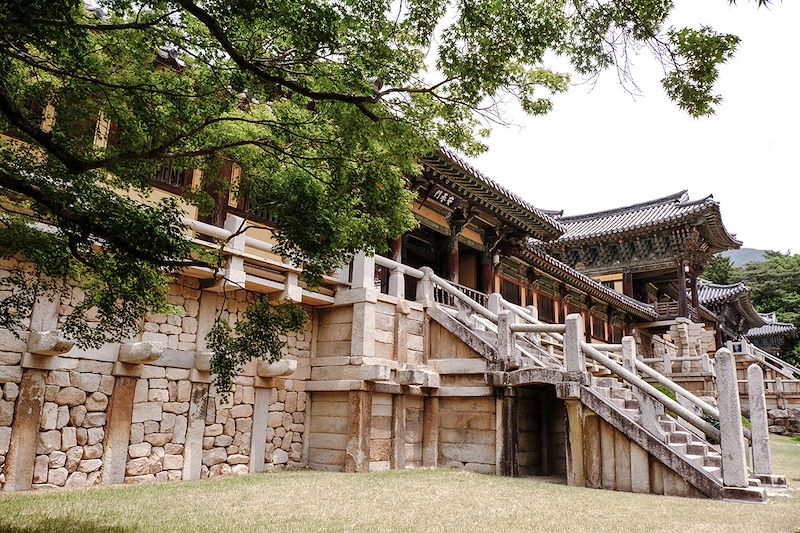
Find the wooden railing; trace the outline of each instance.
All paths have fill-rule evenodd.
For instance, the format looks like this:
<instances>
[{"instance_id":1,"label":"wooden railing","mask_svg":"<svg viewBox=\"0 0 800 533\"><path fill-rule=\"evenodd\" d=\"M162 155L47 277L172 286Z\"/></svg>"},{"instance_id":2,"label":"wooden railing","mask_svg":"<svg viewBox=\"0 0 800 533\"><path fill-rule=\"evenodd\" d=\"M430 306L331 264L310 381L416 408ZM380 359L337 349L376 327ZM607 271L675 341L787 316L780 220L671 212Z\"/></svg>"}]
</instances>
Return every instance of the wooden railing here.
<instances>
[{"instance_id":1,"label":"wooden railing","mask_svg":"<svg viewBox=\"0 0 800 533\"><path fill-rule=\"evenodd\" d=\"M667 302L658 302L654 304L654 309L659 315L659 320L665 320L677 318L682 316L679 307L679 303L675 301L671 301ZM695 322L699 322L699 317L696 310L690 304L687 308L687 312L685 317Z\"/></svg>"}]
</instances>

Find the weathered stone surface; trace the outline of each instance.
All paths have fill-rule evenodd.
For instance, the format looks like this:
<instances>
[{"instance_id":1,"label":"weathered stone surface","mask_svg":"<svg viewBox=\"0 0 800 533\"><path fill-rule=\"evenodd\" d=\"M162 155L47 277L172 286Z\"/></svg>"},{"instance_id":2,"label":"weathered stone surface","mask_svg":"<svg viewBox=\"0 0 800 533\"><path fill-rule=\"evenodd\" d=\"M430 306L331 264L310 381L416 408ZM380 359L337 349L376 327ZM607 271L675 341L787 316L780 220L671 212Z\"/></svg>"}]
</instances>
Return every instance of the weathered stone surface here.
<instances>
[{"instance_id":1,"label":"weathered stone surface","mask_svg":"<svg viewBox=\"0 0 800 533\"><path fill-rule=\"evenodd\" d=\"M165 339L161 337L151 339L148 332L143 335L143 342L126 343L120 346L119 355L119 361L132 364L139 364L152 363L160 358L165 348Z\"/></svg>"},{"instance_id":2,"label":"weathered stone surface","mask_svg":"<svg viewBox=\"0 0 800 533\"><path fill-rule=\"evenodd\" d=\"M87 399L85 405L88 411L105 411L108 405L108 397L104 393L100 392L93 392Z\"/></svg>"},{"instance_id":3,"label":"weathered stone surface","mask_svg":"<svg viewBox=\"0 0 800 533\"><path fill-rule=\"evenodd\" d=\"M12 424L14 411L14 403L10 401L6 401L0 400L0 426L9 426Z\"/></svg>"},{"instance_id":4,"label":"weathered stone surface","mask_svg":"<svg viewBox=\"0 0 800 533\"><path fill-rule=\"evenodd\" d=\"M77 468L83 456L83 447L76 446L67 450L66 455L66 461L64 467L70 472L74 472Z\"/></svg>"},{"instance_id":5,"label":"weathered stone surface","mask_svg":"<svg viewBox=\"0 0 800 533\"><path fill-rule=\"evenodd\" d=\"M183 468L183 455L164 455L163 462L163 468L166 470L175 470Z\"/></svg>"},{"instance_id":6,"label":"weathered stone surface","mask_svg":"<svg viewBox=\"0 0 800 533\"><path fill-rule=\"evenodd\" d=\"M143 457L130 460L126 466L126 475L131 476L137 476L150 474L151 460L147 457Z\"/></svg>"},{"instance_id":7,"label":"weathered stone surface","mask_svg":"<svg viewBox=\"0 0 800 533\"><path fill-rule=\"evenodd\" d=\"M60 389L56 396L55 402L61 405L67 405L71 407L77 406L83 404L86 400L86 393L82 390L75 387L68 387Z\"/></svg>"},{"instance_id":8,"label":"weathered stone surface","mask_svg":"<svg viewBox=\"0 0 800 533\"><path fill-rule=\"evenodd\" d=\"M36 484L46 483L47 481L49 464L49 460L48 456L44 455L38 455L35 459L34 463L33 476L33 483Z\"/></svg>"},{"instance_id":9,"label":"weathered stone surface","mask_svg":"<svg viewBox=\"0 0 800 533\"><path fill-rule=\"evenodd\" d=\"M79 446L83 446L87 444L88 438L88 430L82 427L76 429L76 439Z\"/></svg>"},{"instance_id":10,"label":"weathered stone surface","mask_svg":"<svg viewBox=\"0 0 800 533\"><path fill-rule=\"evenodd\" d=\"M162 404L153 402L146 402L142 403L135 403L133 409L132 422L161 421L162 417Z\"/></svg>"},{"instance_id":11,"label":"weathered stone surface","mask_svg":"<svg viewBox=\"0 0 800 533\"><path fill-rule=\"evenodd\" d=\"M53 429L52 431L40 432L39 435L36 453L40 455L46 455L54 451L61 449L61 432Z\"/></svg>"},{"instance_id":12,"label":"weathered stone surface","mask_svg":"<svg viewBox=\"0 0 800 533\"><path fill-rule=\"evenodd\" d=\"M80 388L88 393L93 393L99 390L101 378L101 375L92 373L82 373L80 379ZM90 407L89 410L93 410Z\"/></svg>"},{"instance_id":13,"label":"weathered stone surface","mask_svg":"<svg viewBox=\"0 0 800 533\"><path fill-rule=\"evenodd\" d=\"M19 387L16 383L12 382L7 382L4 387L4 396L7 401L15 401L19 394Z\"/></svg>"},{"instance_id":14,"label":"weathered stone surface","mask_svg":"<svg viewBox=\"0 0 800 533\"><path fill-rule=\"evenodd\" d=\"M48 471L47 479L47 483L53 485L59 486L63 486L66 482L68 474L67 470L64 468L60 468L54 469Z\"/></svg>"},{"instance_id":15,"label":"weathered stone surface","mask_svg":"<svg viewBox=\"0 0 800 533\"><path fill-rule=\"evenodd\" d=\"M67 454L61 451L55 451L48 455L48 468L58 468L65 467L66 464Z\"/></svg>"},{"instance_id":16,"label":"weathered stone surface","mask_svg":"<svg viewBox=\"0 0 800 533\"><path fill-rule=\"evenodd\" d=\"M213 448L213 449L204 451L203 456L202 463L208 467L222 463L226 461L227 457L227 453L224 448Z\"/></svg>"},{"instance_id":17,"label":"weathered stone surface","mask_svg":"<svg viewBox=\"0 0 800 533\"><path fill-rule=\"evenodd\" d=\"M19 383L22 378L22 368L19 366L0 366L0 383L11 382Z\"/></svg>"},{"instance_id":18,"label":"weathered stone surface","mask_svg":"<svg viewBox=\"0 0 800 533\"><path fill-rule=\"evenodd\" d=\"M150 444L155 447L163 447L167 443L171 441L172 437L172 433L155 433L151 434L145 435L144 440Z\"/></svg>"},{"instance_id":19,"label":"weathered stone surface","mask_svg":"<svg viewBox=\"0 0 800 533\"><path fill-rule=\"evenodd\" d=\"M77 488L86 486L88 483L88 477L86 473L80 471L76 471L69 475L68 479L66 480L65 485L68 488Z\"/></svg>"},{"instance_id":20,"label":"weathered stone surface","mask_svg":"<svg viewBox=\"0 0 800 533\"><path fill-rule=\"evenodd\" d=\"M145 457L149 456L152 446L149 442L142 442L130 445L128 448L128 453L131 458L138 458Z\"/></svg>"},{"instance_id":21,"label":"weathered stone surface","mask_svg":"<svg viewBox=\"0 0 800 533\"><path fill-rule=\"evenodd\" d=\"M162 407L163 411L166 412L176 414L186 414L189 410L189 402L165 402Z\"/></svg>"},{"instance_id":22,"label":"weathered stone surface","mask_svg":"<svg viewBox=\"0 0 800 533\"><path fill-rule=\"evenodd\" d=\"M280 449L275 449L272 455L272 463L277 465L278 464L285 464L289 461L289 457L288 453L284 450Z\"/></svg>"},{"instance_id":23,"label":"weathered stone surface","mask_svg":"<svg viewBox=\"0 0 800 533\"><path fill-rule=\"evenodd\" d=\"M89 428L96 428L103 427L106 422L106 414L103 412L89 412L85 417L83 426Z\"/></svg>"},{"instance_id":24,"label":"weathered stone surface","mask_svg":"<svg viewBox=\"0 0 800 533\"><path fill-rule=\"evenodd\" d=\"M11 436L11 427L0 427L0 454L6 454L9 448Z\"/></svg>"},{"instance_id":25,"label":"weathered stone surface","mask_svg":"<svg viewBox=\"0 0 800 533\"><path fill-rule=\"evenodd\" d=\"M58 411L56 423L56 429L61 429L65 427L69 423L70 419L70 412L68 406L59 406Z\"/></svg>"},{"instance_id":26,"label":"weathered stone surface","mask_svg":"<svg viewBox=\"0 0 800 533\"><path fill-rule=\"evenodd\" d=\"M230 416L234 418L242 418L251 417L253 413L253 409L251 405L247 404L240 404L235 406L230 409Z\"/></svg>"},{"instance_id":27,"label":"weathered stone surface","mask_svg":"<svg viewBox=\"0 0 800 533\"><path fill-rule=\"evenodd\" d=\"M102 459L92 459L90 460L85 460L80 462L78 466L78 472L88 473L93 472L99 470L102 465Z\"/></svg>"},{"instance_id":28,"label":"weathered stone surface","mask_svg":"<svg viewBox=\"0 0 800 533\"><path fill-rule=\"evenodd\" d=\"M40 429L44 431L52 430L56 429L58 412L59 405L51 402L45 402L42 411L40 422Z\"/></svg>"},{"instance_id":29,"label":"weathered stone surface","mask_svg":"<svg viewBox=\"0 0 800 533\"><path fill-rule=\"evenodd\" d=\"M134 397L134 402L139 403L146 402L148 395L148 381L145 379L139 379L136 383Z\"/></svg>"},{"instance_id":30,"label":"weathered stone surface","mask_svg":"<svg viewBox=\"0 0 800 533\"><path fill-rule=\"evenodd\" d=\"M204 436L213 437L218 436L223 434L223 430L224 428L222 424L213 424L205 427Z\"/></svg>"},{"instance_id":31,"label":"weathered stone surface","mask_svg":"<svg viewBox=\"0 0 800 533\"><path fill-rule=\"evenodd\" d=\"M102 443L92 445L83 447L84 452L82 457L85 459L98 459L102 457L103 450Z\"/></svg>"},{"instance_id":32,"label":"weathered stone surface","mask_svg":"<svg viewBox=\"0 0 800 533\"><path fill-rule=\"evenodd\" d=\"M135 423L131 425L130 438L130 444L137 444L142 442L144 438L144 425L141 423Z\"/></svg>"},{"instance_id":33,"label":"weathered stone surface","mask_svg":"<svg viewBox=\"0 0 800 533\"><path fill-rule=\"evenodd\" d=\"M47 374L46 380L46 384L51 385L56 385L60 387L66 387L70 386L69 372L65 371L52 371Z\"/></svg>"},{"instance_id":34,"label":"weathered stone surface","mask_svg":"<svg viewBox=\"0 0 800 533\"><path fill-rule=\"evenodd\" d=\"M95 427L88 429L87 444L92 445L102 442L104 437L104 431L102 427Z\"/></svg>"},{"instance_id":35,"label":"weathered stone surface","mask_svg":"<svg viewBox=\"0 0 800 533\"><path fill-rule=\"evenodd\" d=\"M70 408L70 422L72 426L79 427L83 425L87 412L86 406L81 405Z\"/></svg>"},{"instance_id":36,"label":"weathered stone surface","mask_svg":"<svg viewBox=\"0 0 800 533\"><path fill-rule=\"evenodd\" d=\"M77 433L76 428L72 427L64 427L62 430L62 450L67 450L73 447L77 446Z\"/></svg>"}]
</instances>

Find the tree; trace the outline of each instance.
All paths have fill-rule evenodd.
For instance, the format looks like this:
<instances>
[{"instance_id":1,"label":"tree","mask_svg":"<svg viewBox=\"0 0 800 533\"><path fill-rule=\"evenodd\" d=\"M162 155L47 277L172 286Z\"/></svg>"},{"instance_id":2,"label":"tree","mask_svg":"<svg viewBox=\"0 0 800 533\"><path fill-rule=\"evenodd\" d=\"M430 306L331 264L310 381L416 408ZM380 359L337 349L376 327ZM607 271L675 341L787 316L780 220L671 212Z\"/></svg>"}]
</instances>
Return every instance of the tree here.
<instances>
[{"instance_id":1,"label":"tree","mask_svg":"<svg viewBox=\"0 0 800 533\"><path fill-rule=\"evenodd\" d=\"M794 324L800 330L800 255L783 254L779 252L770 251L765 254L765 260L761 262L753 262L740 269L733 269L732 276L733 281L744 281L751 290L752 299L755 306L760 312L770 312L775 311L778 321ZM796 340L793 346L786 354L785 358L800 363L800 344Z\"/></svg>"},{"instance_id":2,"label":"tree","mask_svg":"<svg viewBox=\"0 0 800 533\"><path fill-rule=\"evenodd\" d=\"M722 255L715 255L708 266L703 273L703 278L713 283L726 285L731 283L731 278L734 267L730 259Z\"/></svg>"},{"instance_id":3,"label":"tree","mask_svg":"<svg viewBox=\"0 0 800 533\"><path fill-rule=\"evenodd\" d=\"M501 120L497 101L509 95L518 99L527 113L542 114L551 108L550 95L566 90L569 76L545 68L546 53L568 57L579 76L590 76L612 66L628 77L627 52L647 47L662 61L666 73L662 83L668 96L693 116L710 115L721 98L713 92L719 66L731 56L739 39L707 28L668 28L665 22L673 6L670 0L620 0L597 2L410 0L402 3L352 0L231 1L223 0L103 0L87 7L79 0L14 0L0 4L0 128L29 143L0 146L0 185L3 195L0 234L3 256L24 255L34 267L5 278L5 289L13 293L0 304L0 324L15 330L38 291L62 291L68 281L83 285L88 298L69 318L64 329L82 345L92 345L125 337L145 311L165 308L166 285L177 270L188 265L220 266L215 258L201 255L183 236L176 202L166 200L143 203L131 200L131 191L147 196L154 169L163 164L203 169L203 184L185 197L208 211L210 185L224 191L227 182L214 183L221 161L233 161L243 169L243 180L233 193L248 196L254 210L268 209L278 218L277 251L303 265L311 282L361 249L373 252L414 225L405 180L418 172L417 158L443 142L470 155L481 151L486 122ZM232 352L245 359L258 354L236 339L248 332L244 323L242 332L218 332L217 370L231 369ZM296 316L271 320L269 349L281 346L274 332L297 325ZM100 133L102 149L92 142L98 116L113 124L112 134ZM91 306L99 309L100 327L89 328L82 316Z\"/></svg>"}]
</instances>

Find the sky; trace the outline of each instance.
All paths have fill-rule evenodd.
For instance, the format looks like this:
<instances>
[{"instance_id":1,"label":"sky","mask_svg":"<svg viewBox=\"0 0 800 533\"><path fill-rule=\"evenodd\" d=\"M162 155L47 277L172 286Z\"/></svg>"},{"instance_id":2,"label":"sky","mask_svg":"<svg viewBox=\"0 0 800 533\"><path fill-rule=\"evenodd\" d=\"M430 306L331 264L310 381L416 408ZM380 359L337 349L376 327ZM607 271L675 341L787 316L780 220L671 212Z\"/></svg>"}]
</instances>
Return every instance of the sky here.
<instances>
[{"instance_id":1,"label":"sky","mask_svg":"<svg viewBox=\"0 0 800 533\"><path fill-rule=\"evenodd\" d=\"M712 194L720 204L724 224L747 247L800 253L800 184L797 179L800 154L800 48L800 2L776 0L767 10L745 0L731 8L726 0L679 0L670 22L677 27L705 25L739 36L742 40L734 58L722 66L717 89L724 99L714 116L694 120L667 98L660 85L663 70L645 51L635 59L634 78L642 94L633 97L620 86L615 72L605 72L593 86L575 77L570 91L554 98L554 109L545 117L529 117L512 104L505 107L505 117L514 125L493 127L487 152L471 160L475 167L540 208L563 210L567 215L596 211L653 199L687 189L693 200Z\"/></svg>"}]
</instances>

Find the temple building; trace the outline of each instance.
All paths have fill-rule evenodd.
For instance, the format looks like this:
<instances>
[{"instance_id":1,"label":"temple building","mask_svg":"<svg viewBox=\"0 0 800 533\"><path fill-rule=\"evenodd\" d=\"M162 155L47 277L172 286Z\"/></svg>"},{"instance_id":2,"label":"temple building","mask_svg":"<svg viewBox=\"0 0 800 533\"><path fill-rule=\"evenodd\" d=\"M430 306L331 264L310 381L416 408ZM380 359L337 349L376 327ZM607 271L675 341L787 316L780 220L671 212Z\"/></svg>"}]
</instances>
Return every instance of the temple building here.
<instances>
[{"instance_id":1,"label":"temple building","mask_svg":"<svg viewBox=\"0 0 800 533\"><path fill-rule=\"evenodd\" d=\"M778 321L774 312L770 313L761 313L760 315L764 323L761 325L753 326L744 333L744 337L750 342L761 349L774 355L779 356L786 353L787 347L790 347L796 336L796 327L790 323L783 323Z\"/></svg>"},{"instance_id":2,"label":"temple building","mask_svg":"<svg viewBox=\"0 0 800 533\"><path fill-rule=\"evenodd\" d=\"M643 493L762 502L768 497L764 485L786 485L764 458L769 437L766 423L742 428L741 405L800 405L800 374L741 340L741 335L770 324L754 311L745 287L710 285L699 278L714 253L741 245L723 226L718 203L709 197L691 202L685 192L627 207L577 216L540 210L478 171L453 152L443 149L420 159L423 172L408 184L418 195L411 208L420 226L388 244L389 256L359 254L312 288L301 281L301 269L275 254L273 232L281 223L236 193L242 170L233 163L223 164L220 177L232 185L230 194L216 194L215 214L204 218L186 203L182 222L194 243L222 254L226 284L204 266L187 267L173 280L168 299L176 314L149 313L136 336L88 350L75 346L60 328L85 296L78 286L66 295L39 295L21 331L0 330L0 489L5 490L198 479L304 467L330 471L361 472L440 466L513 476L557 476L570 485ZM217 318L235 324L254 296L295 302L310 316L305 329L287 335L285 350L241 366L231 395L216 392L208 336ZM154 169L152 197L180 197L186 188L202 184L200 170L164 166ZM99 117L94 143L102 151L114 125ZM2 278L25 260L15 256L0 263ZM743 381L741 364L756 362L753 385ZM752 448L752 463L745 452L745 437Z\"/></svg>"}]
</instances>

